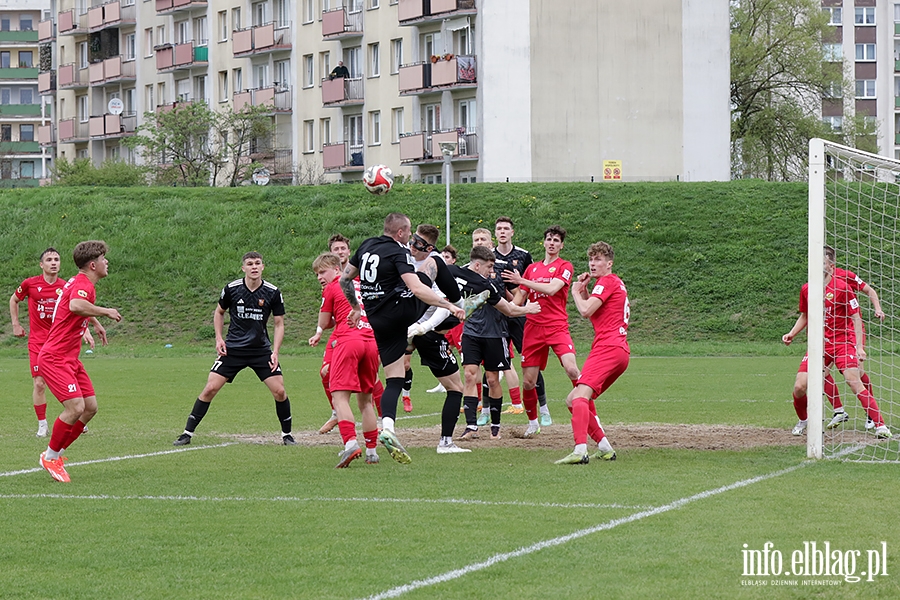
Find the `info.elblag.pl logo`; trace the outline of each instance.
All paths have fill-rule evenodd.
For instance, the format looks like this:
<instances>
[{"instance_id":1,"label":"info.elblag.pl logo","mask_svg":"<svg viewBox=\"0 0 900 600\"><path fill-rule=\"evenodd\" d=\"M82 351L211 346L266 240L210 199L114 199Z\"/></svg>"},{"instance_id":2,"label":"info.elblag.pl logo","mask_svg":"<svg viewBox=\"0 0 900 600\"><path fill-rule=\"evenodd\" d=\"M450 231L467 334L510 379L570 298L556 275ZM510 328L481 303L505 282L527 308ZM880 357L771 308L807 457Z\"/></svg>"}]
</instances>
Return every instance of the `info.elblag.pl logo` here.
<instances>
[{"instance_id":1,"label":"info.elblag.pl logo","mask_svg":"<svg viewBox=\"0 0 900 600\"><path fill-rule=\"evenodd\" d=\"M864 581L872 582L878 577L888 576L887 553L887 543L882 541L879 548L864 550L852 549L846 550L835 548L827 541L820 544L814 541L804 541L801 548L783 552L775 547L774 543L766 541L762 549L751 549L748 544L743 544L742 556L743 566L742 577L765 578L785 578L777 580L778 585L836 585L840 583L840 579L821 579L825 578L840 578L849 583ZM742 580L742 585L769 585L769 580Z\"/></svg>"}]
</instances>

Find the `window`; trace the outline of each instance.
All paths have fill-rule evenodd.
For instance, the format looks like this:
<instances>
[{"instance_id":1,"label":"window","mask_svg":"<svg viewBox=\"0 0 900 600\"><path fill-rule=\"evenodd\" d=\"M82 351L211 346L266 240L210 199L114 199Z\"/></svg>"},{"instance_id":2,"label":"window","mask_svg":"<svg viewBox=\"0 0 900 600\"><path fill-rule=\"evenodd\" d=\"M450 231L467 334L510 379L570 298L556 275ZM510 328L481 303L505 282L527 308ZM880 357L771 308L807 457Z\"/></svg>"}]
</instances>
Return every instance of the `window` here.
<instances>
[{"instance_id":1,"label":"window","mask_svg":"<svg viewBox=\"0 0 900 600\"><path fill-rule=\"evenodd\" d=\"M12 137L12 125L8 124L0 125L0 141L6 142L11 141Z\"/></svg>"},{"instance_id":2,"label":"window","mask_svg":"<svg viewBox=\"0 0 900 600\"><path fill-rule=\"evenodd\" d=\"M363 0L349 0L349 13L356 13L362 11L363 5Z\"/></svg>"},{"instance_id":3,"label":"window","mask_svg":"<svg viewBox=\"0 0 900 600\"><path fill-rule=\"evenodd\" d=\"M314 132L314 120L307 120L303 122L304 128L304 132L303 141L304 153L311 153L315 151Z\"/></svg>"},{"instance_id":4,"label":"window","mask_svg":"<svg viewBox=\"0 0 900 600\"><path fill-rule=\"evenodd\" d=\"M834 99L843 98L843 89L841 81L836 81L831 83L828 89L824 92L823 97L825 98Z\"/></svg>"},{"instance_id":5,"label":"window","mask_svg":"<svg viewBox=\"0 0 900 600\"><path fill-rule=\"evenodd\" d=\"M872 61L876 60L876 48L875 44L868 43L864 44L855 44L855 59L858 61Z\"/></svg>"},{"instance_id":6,"label":"window","mask_svg":"<svg viewBox=\"0 0 900 600\"><path fill-rule=\"evenodd\" d=\"M217 18L219 34L219 41L223 42L228 40L228 26L227 11L219 11L217 14Z\"/></svg>"},{"instance_id":7,"label":"window","mask_svg":"<svg viewBox=\"0 0 900 600\"><path fill-rule=\"evenodd\" d=\"M224 102L228 100L230 91L229 87L228 74L228 70L224 71L220 71L218 75L218 86L219 102Z\"/></svg>"},{"instance_id":8,"label":"window","mask_svg":"<svg viewBox=\"0 0 900 600\"><path fill-rule=\"evenodd\" d=\"M34 179L34 171L35 165L34 161L21 161L20 164L20 178L25 179Z\"/></svg>"},{"instance_id":9,"label":"window","mask_svg":"<svg viewBox=\"0 0 900 600\"><path fill-rule=\"evenodd\" d=\"M468 55L473 54L471 46L472 42L470 29L468 27L464 27L453 31L453 40L455 53L461 55Z\"/></svg>"},{"instance_id":10,"label":"window","mask_svg":"<svg viewBox=\"0 0 900 600\"><path fill-rule=\"evenodd\" d=\"M269 86L268 68L268 64L259 64L253 66L253 84L255 88L263 88Z\"/></svg>"},{"instance_id":11,"label":"window","mask_svg":"<svg viewBox=\"0 0 900 600\"><path fill-rule=\"evenodd\" d=\"M124 98L123 97L124 108L123 113L131 115L136 114L136 107L135 96L136 92L135 88L131 88L123 90Z\"/></svg>"},{"instance_id":12,"label":"window","mask_svg":"<svg viewBox=\"0 0 900 600\"><path fill-rule=\"evenodd\" d=\"M232 30L241 30L241 10L240 6L232 9Z\"/></svg>"},{"instance_id":13,"label":"window","mask_svg":"<svg viewBox=\"0 0 900 600\"><path fill-rule=\"evenodd\" d=\"M254 27L266 24L268 22L267 15L267 2L257 2L251 5L252 13L252 24Z\"/></svg>"},{"instance_id":14,"label":"window","mask_svg":"<svg viewBox=\"0 0 900 600\"><path fill-rule=\"evenodd\" d=\"M360 59L360 46L345 49L344 54L344 62L348 69L350 74L350 78L357 78L362 77Z\"/></svg>"},{"instance_id":15,"label":"window","mask_svg":"<svg viewBox=\"0 0 900 600\"><path fill-rule=\"evenodd\" d=\"M395 39L391 41L391 74L395 74L399 72L399 68L403 63L403 39Z\"/></svg>"},{"instance_id":16,"label":"window","mask_svg":"<svg viewBox=\"0 0 900 600\"><path fill-rule=\"evenodd\" d=\"M33 31L33 21L31 15L20 15L19 20L19 31Z\"/></svg>"},{"instance_id":17,"label":"window","mask_svg":"<svg viewBox=\"0 0 900 600\"><path fill-rule=\"evenodd\" d=\"M875 6L870 7L855 7L855 25L875 25Z\"/></svg>"},{"instance_id":18,"label":"window","mask_svg":"<svg viewBox=\"0 0 900 600\"><path fill-rule=\"evenodd\" d=\"M275 24L275 28L283 28L288 27L290 20L289 7L286 0L273 0L273 8Z\"/></svg>"},{"instance_id":19,"label":"window","mask_svg":"<svg viewBox=\"0 0 900 600\"><path fill-rule=\"evenodd\" d=\"M165 25L157 26L156 31L157 45L163 45L167 42Z\"/></svg>"},{"instance_id":20,"label":"window","mask_svg":"<svg viewBox=\"0 0 900 600\"><path fill-rule=\"evenodd\" d=\"M827 116L822 118L823 123L829 126L833 132L840 133L842 129L842 116Z\"/></svg>"},{"instance_id":21,"label":"window","mask_svg":"<svg viewBox=\"0 0 900 600\"><path fill-rule=\"evenodd\" d=\"M320 53L321 73L325 76L331 72L330 61L330 52L326 51Z\"/></svg>"},{"instance_id":22,"label":"window","mask_svg":"<svg viewBox=\"0 0 900 600\"><path fill-rule=\"evenodd\" d=\"M193 27L194 31L194 38L195 45L206 46L209 40L208 25L208 21L206 16L201 16L194 19Z\"/></svg>"},{"instance_id":23,"label":"window","mask_svg":"<svg viewBox=\"0 0 900 600\"><path fill-rule=\"evenodd\" d=\"M155 109L154 96L154 86L151 84L145 86L145 108L147 111L151 111Z\"/></svg>"},{"instance_id":24,"label":"window","mask_svg":"<svg viewBox=\"0 0 900 600\"><path fill-rule=\"evenodd\" d=\"M88 42L82 42L78 44L79 60L78 65L80 69L84 69L88 67Z\"/></svg>"},{"instance_id":25,"label":"window","mask_svg":"<svg viewBox=\"0 0 900 600\"><path fill-rule=\"evenodd\" d=\"M21 49L18 53L18 66L21 67L29 68L33 67L33 51L21 51Z\"/></svg>"},{"instance_id":26,"label":"window","mask_svg":"<svg viewBox=\"0 0 900 600\"><path fill-rule=\"evenodd\" d=\"M191 36L189 23L186 19L185 21L176 22L174 27L175 33L175 44L182 44L191 41Z\"/></svg>"},{"instance_id":27,"label":"window","mask_svg":"<svg viewBox=\"0 0 900 600\"><path fill-rule=\"evenodd\" d=\"M823 7L823 11L829 14L829 25L838 26L842 26L842 7Z\"/></svg>"},{"instance_id":28,"label":"window","mask_svg":"<svg viewBox=\"0 0 900 600\"><path fill-rule=\"evenodd\" d=\"M0 104L7 105L11 104L11 95L12 91L11 88L2 88L0 91Z\"/></svg>"},{"instance_id":29,"label":"window","mask_svg":"<svg viewBox=\"0 0 900 600\"><path fill-rule=\"evenodd\" d=\"M320 121L320 138L323 145L330 144L331 142L331 118L321 118Z\"/></svg>"},{"instance_id":30,"label":"window","mask_svg":"<svg viewBox=\"0 0 900 600\"><path fill-rule=\"evenodd\" d=\"M442 176L439 174L427 174L429 175L424 175L423 179L423 183L428 184L442 184Z\"/></svg>"},{"instance_id":31,"label":"window","mask_svg":"<svg viewBox=\"0 0 900 600\"><path fill-rule=\"evenodd\" d=\"M165 105L167 102L167 97L166 82L160 82L157 86L157 96L159 105Z\"/></svg>"},{"instance_id":32,"label":"window","mask_svg":"<svg viewBox=\"0 0 900 600\"><path fill-rule=\"evenodd\" d=\"M363 146L363 131L362 114L358 115L352 115L345 117L344 127L345 129L344 133L345 141L347 141L351 147Z\"/></svg>"},{"instance_id":33,"label":"window","mask_svg":"<svg viewBox=\"0 0 900 600\"><path fill-rule=\"evenodd\" d=\"M125 47L125 60L134 60L136 57L136 33L130 33L125 35L124 43Z\"/></svg>"},{"instance_id":34,"label":"window","mask_svg":"<svg viewBox=\"0 0 900 600\"><path fill-rule=\"evenodd\" d=\"M291 84L291 75L290 60L282 60L274 62L275 78L274 82L280 89L284 90L289 88Z\"/></svg>"},{"instance_id":35,"label":"window","mask_svg":"<svg viewBox=\"0 0 900 600\"><path fill-rule=\"evenodd\" d=\"M894 21L895 23L900 22L900 3L895 3L894 6Z\"/></svg>"},{"instance_id":36,"label":"window","mask_svg":"<svg viewBox=\"0 0 900 600\"><path fill-rule=\"evenodd\" d=\"M191 101L191 81L186 77L183 79L177 80L175 81L176 97L176 101Z\"/></svg>"},{"instance_id":37,"label":"window","mask_svg":"<svg viewBox=\"0 0 900 600\"><path fill-rule=\"evenodd\" d=\"M6 17L2 17L1 19L0 17L0 31L10 31L11 29L11 22L10 18Z\"/></svg>"},{"instance_id":38,"label":"window","mask_svg":"<svg viewBox=\"0 0 900 600\"><path fill-rule=\"evenodd\" d=\"M19 103L23 105L29 105L34 103L33 92L32 88L21 88L19 94L20 98Z\"/></svg>"},{"instance_id":39,"label":"window","mask_svg":"<svg viewBox=\"0 0 900 600\"><path fill-rule=\"evenodd\" d=\"M379 8L380 4L380 0L369 0L369 9L375 9Z\"/></svg>"},{"instance_id":40,"label":"window","mask_svg":"<svg viewBox=\"0 0 900 600\"><path fill-rule=\"evenodd\" d=\"M207 76L205 75L194 77L194 99L209 103L208 102L207 91Z\"/></svg>"},{"instance_id":41,"label":"window","mask_svg":"<svg viewBox=\"0 0 900 600\"><path fill-rule=\"evenodd\" d=\"M400 137L403 133L406 133L404 126L404 109L402 108L394 108L392 111L392 125L391 129L392 133L392 143L399 143Z\"/></svg>"},{"instance_id":42,"label":"window","mask_svg":"<svg viewBox=\"0 0 900 600\"><path fill-rule=\"evenodd\" d=\"M305 24L312 23L314 19L314 0L303 0L303 23Z\"/></svg>"},{"instance_id":43,"label":"window","mask_svg":"<svg viewBox=\"0 0 900 600\"><path fill-rule=\"evenodd\" d=\"M875 86L876 82L875 80L856 80L856 98L876 98Z\"/></svg>"},{"instance_id":44,"label":"window","mask_svg":"<svg viewBox=\"0 0 900 600\"><path fill-rule=\"evenodd\" d=\"M459 183L476 183L477 179L476 175L477 175L476 171L461 171L458 173Z\"/></svg>"},{"instance_id":45,"label":"window","mask_svg":"<svg viewBox=\"0 0 900 600\"><path fill-rule=\"evenodd\" d=\"M86 122L89 120L89 116L88 99L87 95L82 95L77 97L77 108L78 112L77 116L80 122Z\"/></svg>"},{"instance_id":46,"label":"window","mask_svg":"<svg viewBox=\"0 0 900 600\"><path fill-rule=\"evenodd\" d=\"M152 28L145 28L144 33L145 57L151 57L153 54L153 32Z\"/></svg>"},{"instance_id":47,"label":"window","mask_svg":"<svg viewBox=\"0 0 900 600\"><path fill-rule=\"evenodd\" d=\"M303 87L306 88L312 87L314 84L314 60L313 55L305 55L303 59L304 63L304 72Z\"/></svg>"},{"instance_id":48,"label":"window","mask_svg":"<svg viewBox=\"0 0 900 600\"><path fill-rule=\"evenodd\" d=\"M423 43L421 45L424 50L424 55L421 59L425 61L429 60L431 56L443 54L440 32L424 34L422 39Z\"/></svg>"},{"instance_id":49,"label":"window","mask_svg":"<svg viewBox=\"0 0 900 600\"><path fill-rule=\"evenodd\" d=\"M457 120L458 126L464 129L468 133L474 132L476 124L476 101L473 97L469 99L465 99L458 102L458 116Z\"/></svg>"},{"instance_id":50,"label":"window","mask_svg":"<svg viewBox=\"0 0 900 600\"><path fill-rule=\"evenodd\" d=\"M380 111L373 111L369 113L370 145L381 145L381 121L380 119L381 115Z\"/></svg>"},{"instance_id":51,"label":"window","mask_svg":"<svg viewBox=\"0 0 900 600\"><path fill-rule=\"evenodd\" d=\"M242 79L242 68L237 68L232 70L232 79L234 88L233 89L235 93L241 92L243 88Z\"/></svg>"},{"instance_id":52,"label":"window","mask_svg":"<svg viewBox=\"0 0 900 600\"><path fill-rule=\"evenodd\" d=\"M20 129L19 136L19 141L34 141L34 124L20 124L19 129Z\"/></svg>"},{"instance_id":53,"label":"window","mask_svg":"<svg viewBox=\"0 0 900 600\"><path fill-rule=\"evenodd\" d=\"M369 77L376 77L380 76L380 60L379 43L374 43L368 45L369 55Z\"/></svg>"},{"instance_id":54,"label":"window","mask_svg":"<svg viewBox=\"0 0 900 600\"><path fill-rule=\"evenodd\" d=\"M0 51L0 68L10 68L11 58L11 53L8 51Z\"/></svg>"},{"instance_id":55,"label":"window","mask_svg":"<svg viewBox=\"0 0 900 600\"><path fill-rule=\"evenodd\" d=\"M843 58L842 53L842 44L838 43L825 43L823 46L823 57L826 62L841 62Z\"/></svg>"},{"instance_id":56,"label":"window","mask_svg":"<svg viewBox=\"0 0 900 600\"><path fill-rule=\"evenodd\" d=\"M430 132L439 131L441 126L440 123L440 103L430 104L424 106L423 116L424 120L423 127L423 131Z\"/></svg>"}]
</instances>

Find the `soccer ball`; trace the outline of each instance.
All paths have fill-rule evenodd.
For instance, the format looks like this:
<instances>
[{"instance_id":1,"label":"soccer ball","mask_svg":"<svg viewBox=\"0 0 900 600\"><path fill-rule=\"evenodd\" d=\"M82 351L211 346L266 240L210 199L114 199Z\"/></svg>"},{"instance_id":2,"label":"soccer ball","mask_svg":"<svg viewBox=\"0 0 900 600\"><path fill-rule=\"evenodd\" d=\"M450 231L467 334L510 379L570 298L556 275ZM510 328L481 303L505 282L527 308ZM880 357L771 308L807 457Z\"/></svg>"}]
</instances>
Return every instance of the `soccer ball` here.
<instances>
[{"instance_id":1,"label":"soccer ball","mask_svg":"<svg viewBox=\"0 0 900 600\"><path fill-rule=\"evenodd\" d=\"M367 168L363 176L363 181L365 186L368 191L376 195L382 195L386 194L391 190L393 183L392 171L389 167L382 165L375 165Z\"/></svg>"}]
</instances>

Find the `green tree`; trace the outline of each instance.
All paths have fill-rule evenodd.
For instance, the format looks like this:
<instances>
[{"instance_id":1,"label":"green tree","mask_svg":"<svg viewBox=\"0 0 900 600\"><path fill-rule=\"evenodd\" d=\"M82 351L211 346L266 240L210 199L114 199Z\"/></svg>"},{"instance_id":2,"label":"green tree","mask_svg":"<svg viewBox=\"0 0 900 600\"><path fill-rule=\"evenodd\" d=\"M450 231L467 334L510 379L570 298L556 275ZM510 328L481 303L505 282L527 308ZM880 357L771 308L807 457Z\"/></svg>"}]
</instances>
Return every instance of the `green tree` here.
<instances>
[{"instance_id":1,"label":"green tree","mask_svg":"<svg viewBox=\"0 0 900 600\"><path fill-rule=\"evenodd\" d=\"M844 72L840 57L826 55L825 43L833 39L837 42L835 28L828 25L829 17L822 9L820 0L731 0L731 51L732 155L733 175L740 178L755 177L770 180L796 180L805 178L809 138L821 137L870 151L875 151L875 127L862 115L855 115L843 98L854 98L852 74ZM823 103L836 103L842 108L843 124L840 130L834 130L821 119Z\"/></svg>"},{"instance_id":2,"label":"green tree","mask_svg":"<svg viewBox=\"0 0 900 600\"><path fill-rule=\"evenodd\" d=\"M131 164L121 160L107 160L96 168L88 158L77 159L71 162L64 158L59 158L55 162L51 172L54 185L70 186L134 187L147 185L146 169L139 165Z\"/></svg>"}]
</instances>

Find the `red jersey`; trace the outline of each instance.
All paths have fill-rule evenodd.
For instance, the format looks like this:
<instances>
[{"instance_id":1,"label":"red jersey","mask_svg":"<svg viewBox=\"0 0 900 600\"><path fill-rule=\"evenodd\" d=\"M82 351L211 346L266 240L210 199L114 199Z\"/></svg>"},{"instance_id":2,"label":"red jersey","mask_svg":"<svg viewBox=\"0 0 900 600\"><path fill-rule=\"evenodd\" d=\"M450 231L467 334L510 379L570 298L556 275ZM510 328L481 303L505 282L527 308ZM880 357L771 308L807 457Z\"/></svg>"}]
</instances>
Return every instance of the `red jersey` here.
<instances>
[{"instance_id":1,"label":"red jersey","mask_svg":"<svg viewBox=\"0 0 900 600\"><path fill-rule=\"evenodd\" d=\"M28 345L31 350L38 351L46 341L52 322L55 307L66 281L58 277L54 283L47 283L42 274L25 279L15 292L16 298L21 301L28 297L29 329L29 338Z\"/></svg>"},{"instance_id":2,"label":"red jersey","mask_svg":"<svg viewBox=\"0 0 900 600\"><path fill-rule=\"evenodd\" d=\"M854 293L861 291L866 285L866 284L858 275L851 271L840 268L834 268L834 278L843 280Z\"/></svg>"},{"instance_id":3,"label":"red jersey","mask_svg":"<svg viewBox=\"0 0 900 600\"><path fill-rule=\"evenodd\" d=\"M592 297L598 298L604 303L589 317L595 332L592 347L603 346L610 346L621 347L630 352L627 340L627 331L630 318L630 306L625 285L617 275L611 273L597 280L591 293Z\"/></svg>"},{"instance_id":4,"label":"red jersey","mask_svg":"<svg viewBox=\"0 0 900 600\"><path fill-rule=\"evenodd\" d=\"M333 335L329 340L346 338L363 339L374 339L374 334L368 321L363 306L360 320L357 328L351 328L347 323L347 317L352 309L350 304L347 300L340 285L339 277L334 280L323 288L323 297L320 311L331 313L335 321L335 327ZM358 303L362 306L359 281L354 279L354 287Z\"/></svg>"},{"instance_id":5,"label":"red jersey","mask_svg":"<svg viewBox=\"0 0 900 600\"><path fill-rule=\"evenodd\" d=\"M825 287L824 314L825 340L827 344L838 344L842 343L857 344L851 316L859 313L859 304L855 295L843 279L833 277ZM808 283L804 283L801 289L799 308L801 313L808 314Z\"/></svg>"},{"instance_id":6,"label":"red jersey","mask_svg":"<svg viewBox=\"0 0 900 600\"><path fill-rule=\"evenodd\" d=\"M56 305L53 315L53 322L47 339L41 350L42 355L46 354L69 359L77 359L79 354L83 336L88 325L89 318L72 313L69 308L69 304L72 299L82 299L95 304L95 286L85 274L79 273L65 283L62 293Z\"/></svg>"},{"instance_id":7,"label":"red jersey","mask_svg":"<svg viewBox=\"0 0 900 600\"><path fill-rule=\"evenodd\" d=\"M563 326L568 327L568 314L566 308L570 284L574 269L571 263L559 258L547 265L542 261L535 262L528 266L523 275L525 279L540 283L548 283L555 279L561 279L564 283L563 287L556 293L550 296L538 292L525 286L528 291L527 300L537 302L541 305L541 313L527 315L527 320L535 325L542 326Z\"/></svg>"}]
</instances>

